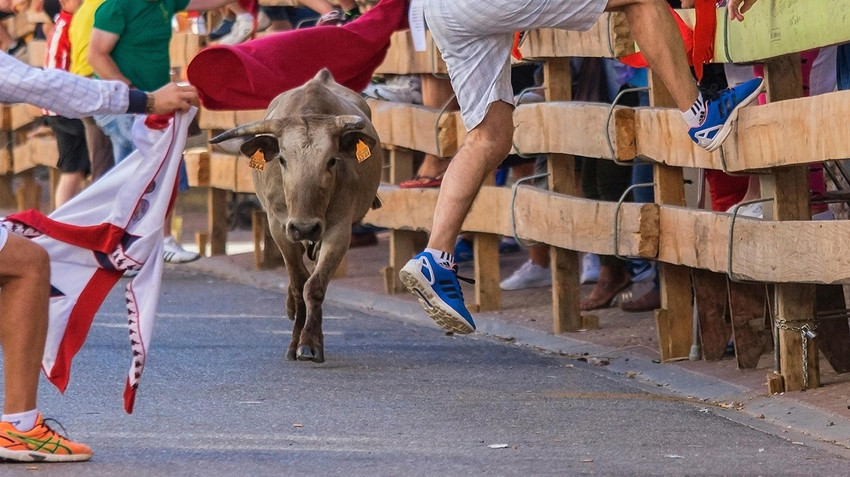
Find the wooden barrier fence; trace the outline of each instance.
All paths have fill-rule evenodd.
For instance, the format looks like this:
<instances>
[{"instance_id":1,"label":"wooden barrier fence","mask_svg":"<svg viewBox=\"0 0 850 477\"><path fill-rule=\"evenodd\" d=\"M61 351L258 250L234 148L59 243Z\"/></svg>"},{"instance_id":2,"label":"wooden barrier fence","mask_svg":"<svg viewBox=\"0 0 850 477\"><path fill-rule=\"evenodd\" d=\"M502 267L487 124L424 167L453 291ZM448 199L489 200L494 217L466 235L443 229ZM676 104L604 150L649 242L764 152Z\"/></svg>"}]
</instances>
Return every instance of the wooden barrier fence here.
<instances>
[{"instance_id":1,"label":"wooden barrier fence","mask_svg":"<svg viewBox=\"0 0 850 477\"><path fill-rule=\"evenodd\" d=\"M694 285L705 359L718 359L730 337L734 337L739 367L752 367L776 342L779 370L768 377L771 392L819 386L818 351L820 347L838 373L850 370L850 332L846 318L817 320L820 311L845 307L836 286L850 279L848 241L835 239L850 234L850 221L811 222L807 164L850 157L850 146L842 131L850 112L850 91L803 99L800 72L800 51L850 41L850 0L813 0L806 3L762 0L749 12L745 23L728 23L724 10L717 10L716 61L759 62L765 65L768 105L742 109L736 130L720 150L711 154L695 146L685 134L685 125L664 87L650 74L651 106L643 109L571 102L570 57L619 58L635 51L623 14L604 14L594 28L584 33L547 30L531 32L521 50L526 58L544 61L546 103L519 106L515 113L515 145L523 154L548 154L550 191L520 186L514 199L510 189L484 186L462 228L475 234L475 293L469 308L480 311L500 308L498 235L512 235L551 246L552 272L553 333L570 332L587 325L579 312L578 251L641 257L660 262L663 304L655 313L663 361L687 358L691 347ZM387 181L379 191L385 206L368 214L366 222L391 229L390 256L384 279L388 293L401 291L396 271L416 252L417 233L430 230L437 190L399 188L393 184L412 176L413 150L450 158L466 136L458 114L435 105L419 106L370 100L374 123L389 154ZM765 207L767 220L757 220L685 207L683 168L701 168L760 174L763 196L772 198L772 207ZM574 184L575 155L627 161L637 157L654 162L655 204L609 203L582 199ZM226 192L254 192L246 159L208 149L187 152L191 185L209 187L209 242L212 255L226 252ZM445 79L445 66L431 41L427 52L413 52L408 32L398 32L379 73L425 75ZM3 107L2 174L21 172L28 157L47 155L35 143L18 150L12 108ZM262 111L220 112L200 111L200 126L212 133L259 119ZM171 53L185 65L201 44L197 37L175 35ZM686 21L692 21L692 11L681 11ZM29 160L32 164L50 162L40 157Z\"/></svg>"}]
</instances>

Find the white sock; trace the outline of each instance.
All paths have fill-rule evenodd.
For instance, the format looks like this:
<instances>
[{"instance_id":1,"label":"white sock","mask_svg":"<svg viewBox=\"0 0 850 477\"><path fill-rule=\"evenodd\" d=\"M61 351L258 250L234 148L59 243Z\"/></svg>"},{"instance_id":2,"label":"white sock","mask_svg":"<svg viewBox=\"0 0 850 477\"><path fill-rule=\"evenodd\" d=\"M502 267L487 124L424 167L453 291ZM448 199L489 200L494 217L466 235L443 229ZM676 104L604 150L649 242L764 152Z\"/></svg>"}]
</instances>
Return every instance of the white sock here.
<instances>
[{"instance_id":1,"label":"white sock","mask_svg":"<svg viewBox=\"0 0 850 477\"><path fill-rule=\"evenodd\" d=\"M38 409L34 409L26 412L11 414L2 414L2 421L11 423L18 431L26 432L34 428L38 415Z\"/></svg>"},{"instance_id":2,"label":"white sock","mask_svg":"<svg viewBox=\"0 0 850 477\"><path fill-rule=\"evenodd\" d=\"M453 254L435 249L431 248L426 248L424 251L432 255L432 256L437 263L443 267L450 270L455 266Z\"/></svg>"},{"instance_id":3,"label":"white sock","mask_svg":"<svg viewBox=\"0 0 850 477\"><path fill-rule=\"evenodd\" d=\"M685 120L690 128L696 127L702 124L705 118L706 110L705 102L701 92L696 101L689 110L682 112Z\"/></svg>"},{"instance_id":4,"label":"white sock","mask_svg":"<svg viewBox=\"0 0 850 477\"><path fill-rule=\"evenodd\" d=\"M249 13L242 13L244 14L239 14L236 16L236 20L249 21L253 21L253 16Z\"/></svg>"}]
</instances>

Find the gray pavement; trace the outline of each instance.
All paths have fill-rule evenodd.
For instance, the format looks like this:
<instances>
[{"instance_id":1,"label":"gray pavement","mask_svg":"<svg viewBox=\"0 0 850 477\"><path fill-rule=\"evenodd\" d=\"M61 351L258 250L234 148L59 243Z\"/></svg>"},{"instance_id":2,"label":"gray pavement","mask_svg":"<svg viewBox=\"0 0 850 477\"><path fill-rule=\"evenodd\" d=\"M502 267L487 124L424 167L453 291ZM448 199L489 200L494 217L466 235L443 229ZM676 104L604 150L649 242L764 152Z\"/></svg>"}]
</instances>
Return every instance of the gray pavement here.
<instances>
[{"instance_id":1,"label":"gray pavement","mask_svg":"<svg viewBox=\"0 0 850 477\"><path fill-rule=\"evenodd\" d=\"M284 361L284 351L289 339L290 322L282 317L284 296L277 286L258 287L240 283L232 269L215 276L189 267L167 267L153 342L133 415L122 411L123 382L130 360L123 307L123 281L113 290L94 322L88 341L75 360L69 388L63 397L45 382L41 396L42 411L62 422L73 438L89 443L96 453L91 463L1 465L0 475L249 475L434 475L438 474L539 475L846 475L850 460L845 449L701 396L710 382L697 376L684 377L673 366L652 366L622 356L604 367L592 364L608 350L482 319L482 332L467 337L447 336L406 301L332 285L325 311L326 363L320 364ZM719 394L737 390L720 385Z\"/></svg>"}]
</instances>

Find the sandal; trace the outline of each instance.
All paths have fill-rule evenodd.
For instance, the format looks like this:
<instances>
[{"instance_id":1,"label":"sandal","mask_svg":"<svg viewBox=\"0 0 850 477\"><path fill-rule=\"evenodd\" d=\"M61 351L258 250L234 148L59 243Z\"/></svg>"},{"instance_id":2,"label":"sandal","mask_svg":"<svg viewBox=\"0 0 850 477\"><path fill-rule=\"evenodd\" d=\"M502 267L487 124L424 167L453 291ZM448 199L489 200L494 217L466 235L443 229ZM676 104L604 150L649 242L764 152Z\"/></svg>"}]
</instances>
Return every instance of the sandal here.
<instances>
[{"instance_id":1,"label":"sandal","mask_svg":"<svg viewBox=\"0 0 850 477\"><path fill-rule=\"evenodd\" d=\"M399 188L429 188L438 187L441 185L443 178L443 173L435 177L431 176L419 175L418 174L411 179L404 181L399 184Z\"/></svg>"},{"instance_id":2,"label":"sandal","mask_svg":"<svg viewBox=\"0 0 850 477\"><path fill-rule=\"evenodd\" d=\"M581 300L580 305L580 310L585 311L610 307L613 300L619 293L631 284L630 275L623 273L619 281L598 281L589 296Z\"/></svg>"}]
</instances>

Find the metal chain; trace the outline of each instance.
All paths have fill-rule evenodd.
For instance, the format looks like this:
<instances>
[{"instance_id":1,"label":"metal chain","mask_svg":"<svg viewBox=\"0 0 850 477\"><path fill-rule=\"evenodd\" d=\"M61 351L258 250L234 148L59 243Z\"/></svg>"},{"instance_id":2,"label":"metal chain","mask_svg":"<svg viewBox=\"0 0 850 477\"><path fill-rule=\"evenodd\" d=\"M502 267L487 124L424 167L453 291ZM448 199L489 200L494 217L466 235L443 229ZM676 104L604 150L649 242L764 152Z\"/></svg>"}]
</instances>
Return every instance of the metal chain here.
<instances>
[{"instance_id":1,"label":"metal chain","mask_svg":"<svg viewBox=\"0 0 850 477\"><path fill-rule=\"evenodd\" d=\"M775 328L801 332L802 352L803 387L803 389L809 389L808 363L808 346L809 340L815 339L818 326L817 321L810 323L803 320L792 320L776 319ZM788 323L798 323L803 322L803 326L793 326Z\"/></svg>"}]
</instances>

